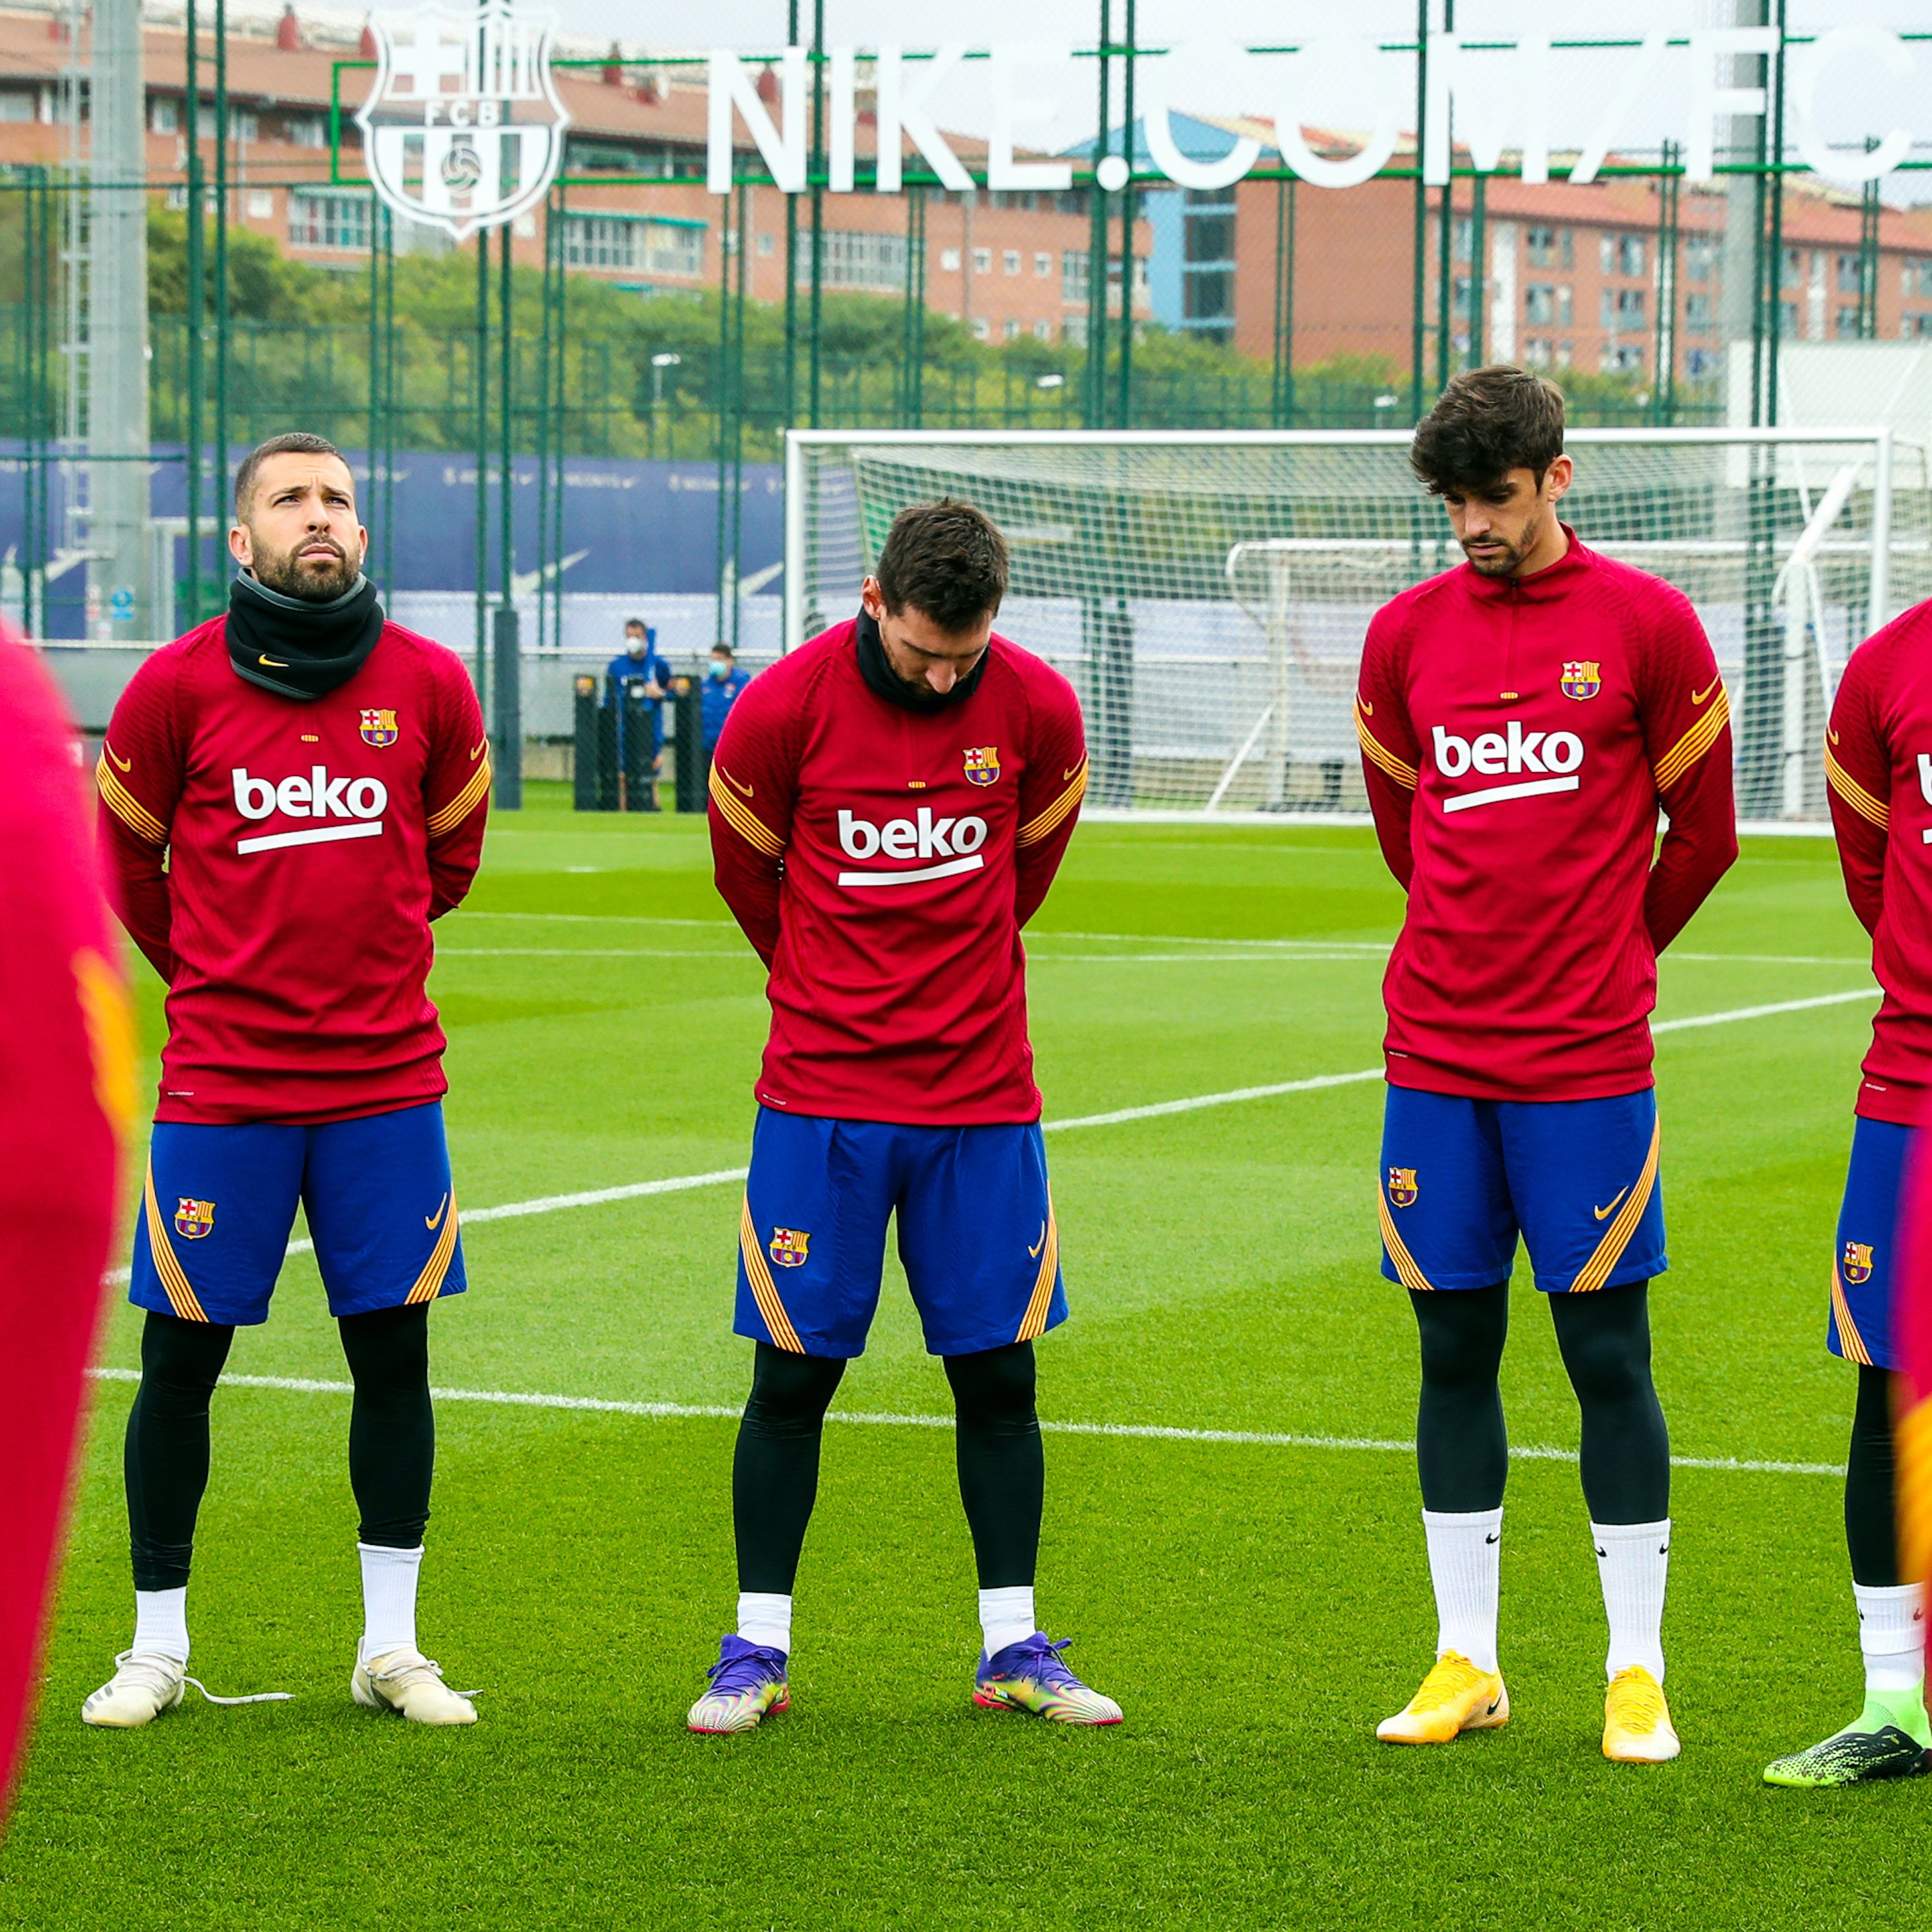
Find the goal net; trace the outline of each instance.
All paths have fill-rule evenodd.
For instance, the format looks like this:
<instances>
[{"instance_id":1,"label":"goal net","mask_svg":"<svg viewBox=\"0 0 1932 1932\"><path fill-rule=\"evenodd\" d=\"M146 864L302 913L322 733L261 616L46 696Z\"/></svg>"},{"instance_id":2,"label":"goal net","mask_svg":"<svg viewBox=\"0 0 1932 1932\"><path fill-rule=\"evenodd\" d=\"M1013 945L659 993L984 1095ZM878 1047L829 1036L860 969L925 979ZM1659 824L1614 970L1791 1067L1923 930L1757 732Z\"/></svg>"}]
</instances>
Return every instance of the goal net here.
<instances>
[{"instance_id":1,"label":"goal net","mask_svg":"<svg viewBox=\"0 0 1932 1932\"><path fill-rule=\"evenodd\" d=\"M1406 432L1015 433L796 430L788 437L784 647L850 614L895 514L908 504L948 494L975 502L1001 526L1012 550L1012 584L999 628L1057 665L1077 686L1087 715L1093 806L1149 812L1360 814L1366 812L1351 709L1360 644L1373 610L1402 589L1460 562L1442 510L1413 480ZM1676 583L1697 607L1731 692L1741 818L1801 826L1826 820L1820 745L1824 718L1849 650L1880 623L1932 592L1932 506L1925 448L1882 430L1573 430L1576 478L1562 513L1592 547Z\"/></svg>"}]
</instances>

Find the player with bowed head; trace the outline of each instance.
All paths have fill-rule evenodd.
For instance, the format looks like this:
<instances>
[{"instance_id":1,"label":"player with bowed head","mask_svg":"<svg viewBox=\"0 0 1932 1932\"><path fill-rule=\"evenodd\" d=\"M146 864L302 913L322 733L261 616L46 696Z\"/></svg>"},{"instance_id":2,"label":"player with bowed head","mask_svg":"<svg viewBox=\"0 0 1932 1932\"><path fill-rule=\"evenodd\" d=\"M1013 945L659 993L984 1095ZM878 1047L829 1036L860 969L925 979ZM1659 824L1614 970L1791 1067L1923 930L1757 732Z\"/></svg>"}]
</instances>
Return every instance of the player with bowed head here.
<instances>
[{"instance_id":1,"label":"player with bowed head","mask_svg":"<svg viewBox=\"0 0 1932 1932\"><path fill-rule=\"evenodd\" d=\"M699 1732L742 1732L788 1704L794 1576L817 1488L823 1418L850 1359L862 1352L877 1305L889 1216L931 1352L941 1357L956 1404L958 1478L976 1558L982 1646L972 1696L978 1705L1088 1726L1118 1722L1120 1707L1080 1682L1038 1625L1033 1598L1045 1471L1035 1402L1034 1340L1067 1315L1026 1023L1022 928L1042 902L1072 833L1088 778L1082 718L1072 688L1043 662L992 632L1009 577L1005 541L979 510L944 500L901 512L862 590L861 611L762 672L733 703L710 770L710 825L718 889L766 968L772 1016L741 1226L736 1330L754 1342L753 1382L736 1447L733 1484L739 1616L688 1721Z\"/></svg>"},{"instance_id":2,"label":"player with bowed head","mask_svg":"<svg viewBox=\"0 0 1932 1932\"><path fill-rule=\"evenodd\" d=\"M1610 1628L1603 1752L1612 1760L1658 1762L1680 1748L1664 1697L1661 1624L1670 1538L1668 1436L1651 1376L1647 1283L1666 1267L1650 1028L1657 961L1736 856L1726 692L1690 602L1673 587L1588 549L1557 514L1572 478L1560 392L1532 373L1496 366L1456 377L1415 434L1410 460L1422 484L1442 501L1466 562L1397 596L1372 620L1364 648L1356 712L1366 786L1385 860L1409 897L1385 978L1387 1093L1379 1204L1385 1275L1408 1288L1421 1340L1418 1448L1429 1564L1439 1619L1436 1660L1409 1706L1378 1730L1387 1742L1430 1744L1507 1722L1510 1707L1496 1651L1507 1438L1498 1381L1518 1234L1522 1237L1582 1414L1582 1479Z\"/></svg>"},{"instance_id":3,"label":"player with bowed head","mask_svg":"<svg viewBox=\"0 0 1932 1932\"><path fill-rule=\"evenodd\" d=\"M443 1036L425 987L433 956L429 922L462 901L481 858L490 770L478 700L458 658L388 620L362 566L367 548L348 464L321 436L291 432L258 446L237 472L230 548L238 566L226 611L152 656L116 706L98 769L100 833L123 923L168 986L161 1088L134 1252L130 1300L145 1311L140 1384L127 1424L125 1466L136 1604L134 1638L82 1714L96 1726L138 1726L182 1702L190 1651L185 1603L196 1515L209 1472L209 1402L238 1326L264 1322L299 1201L356 1387L348 1433L366 1622L350 1684L356 1702L431 1724L471 1724L477 1713L417 1648L415 1610L434 1454L427 1321L430 1303L466 1286L442 1110Z\"/></svg>"}]
</instances>

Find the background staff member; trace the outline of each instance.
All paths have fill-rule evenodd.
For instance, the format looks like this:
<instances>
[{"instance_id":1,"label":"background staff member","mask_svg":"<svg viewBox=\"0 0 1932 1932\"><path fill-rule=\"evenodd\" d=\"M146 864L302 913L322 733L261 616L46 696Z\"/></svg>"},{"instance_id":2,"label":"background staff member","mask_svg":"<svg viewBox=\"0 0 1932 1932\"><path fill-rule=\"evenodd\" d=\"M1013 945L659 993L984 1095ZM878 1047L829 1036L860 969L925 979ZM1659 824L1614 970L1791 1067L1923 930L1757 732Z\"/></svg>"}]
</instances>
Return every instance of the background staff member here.
<instances>
[{"instance_id":1,"label":"background staff member","mask_svg":"<svg viewBox=\"0 0 1932 1932\"><path fill-rule=\"evenodd\" d=\"M668 662L656 650L656 632L640 617L633 617L626 623L626 650L614 658L607 668L607 677L618 682L617 745L620 770L623 756L623 715L620 689L628 681L642 678L652 734L650 761L651 782L648 809L657 809L656 782L661 771L663 740L662 704L671 686L672 674ZM632 801L632 809L640 808L638 801Z\"/></svg>"},{"instance_id":2,"label":"background staff member","mask_svg":"<svg viewBox=\"0 0 1932 1932\"><path fill-rule=\"evenodd\" d=\"M700 694L702 743L705 752L707 770L732 706L739 694L751 681L751 675L736 665L734 652L729 643L721 640L713 646L707 673Z\"/></svg>"}]
</instances>

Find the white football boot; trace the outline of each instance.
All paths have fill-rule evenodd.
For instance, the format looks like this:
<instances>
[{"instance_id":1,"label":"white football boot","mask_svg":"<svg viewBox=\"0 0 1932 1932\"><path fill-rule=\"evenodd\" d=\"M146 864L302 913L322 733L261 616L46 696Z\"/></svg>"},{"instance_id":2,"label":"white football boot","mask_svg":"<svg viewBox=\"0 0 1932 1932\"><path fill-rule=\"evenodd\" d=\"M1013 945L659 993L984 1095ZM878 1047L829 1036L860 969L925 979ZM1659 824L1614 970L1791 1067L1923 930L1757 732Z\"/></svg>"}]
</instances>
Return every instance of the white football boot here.
<instances>
[{"instance_id":1,"label":"white football boot","mask_svg":"<svg viewBox=\"0 0 1932 1932\"><path fill-rule=\"evenodd\" d=\"M355 1702L366 1707L394 1712L411 1721L437 1726L467 1725L476 1722L478 1713L469 1698L452 1690L443 1682L441 1666L412 1648L400 1648L358 1663L352 1676L351 1688Z\"/></svg>"},{"instance_id":2,"label":"white football boot","mask_svg":"<svg viewBox=\"0 0 1932 1932\"><path fill-rule=\"evenodd\" d=\"M184 1661L157 1651L129 1651L117 1654L115 1676L85 1699L82 1714L85 1723L102 1727L136 1729L182 1704L187 1686L192 1685L208 1702L228 1706L270 1701L290 1701L292 1694L274 1692L222 1698L208 1692L200 1680L187 1674Z\"/></svg>"}]
</instances>

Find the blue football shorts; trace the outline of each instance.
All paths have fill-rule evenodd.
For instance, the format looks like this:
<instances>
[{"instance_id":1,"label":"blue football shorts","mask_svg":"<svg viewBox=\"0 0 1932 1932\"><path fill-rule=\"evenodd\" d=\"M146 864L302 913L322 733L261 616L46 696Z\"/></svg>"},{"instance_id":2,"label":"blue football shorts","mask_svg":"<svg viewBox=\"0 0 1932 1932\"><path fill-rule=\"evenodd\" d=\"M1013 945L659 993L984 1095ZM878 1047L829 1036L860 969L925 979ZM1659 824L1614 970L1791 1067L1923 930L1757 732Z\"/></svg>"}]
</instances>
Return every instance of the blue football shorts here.
<instances>
[{"instance_id":1,"label":"blue football shorts","mask_svg":"<svg viewBox=\"0 0 1932 1932\"><path fill-rule=\"evenodd\" d=\"M1893 1267L1904 1174L1914 1130L1894 1124L1861 1118L1856 1120L1848 1174L1838 1228L1832 1274L1827 1341L1831 1352L1856 1363L1892 1370L1900 1366L1894 1347L1892 1318Z\"/></svg>"},{"instance_id":2,"label":"blue football shorts","mask_svg":"<svg viewBox=\"0 0 1932 1932\"><path fill-rule=\"evenodd\" d=\"M796 1353L838 1358L862 1355L880 1296L887 1220L896 1214L898 1250L931 1354L966 1354L1034 1339L1067 1318L1041 1131L1037 1124L924 1126L800 1116L760 1108L741 1220L735 1332Z\"/></svg>"},{"instance_id":3,"label":"blue football shorts","mask_svg":"<svg viewBox=\"0 0 1932 1932\"><path fill-rule=\"evenodd\" d=\"M1537 1288L1547 1293L1586 1292L1650 1278L1668 1268L1660 1184L1658 1123L1654 1090L1582 1101L1513 1102L1478 1100L1392 1086L1387 1091L1380 1195L1384 1275L1414 1290L1477 1288L1508 1280L1512 1273L1519 1234L1527 1246Z\"/></svg>"},{"instance_id":4,"label":"blue football shorts","mask_svg":"<svg viewBox=\"0 0 1932 1932\"><path fill-rule=\"evenodd\" d=\"M332 1316L343 1317L463 1292L466 1284L441 1105L434 1102L322 1125L154 1124L134 1252L130 1298L136 1306L191 1320L247 1326L266 1322L299 1202L305 1211Z\"/></svg>"}]
</instances>

